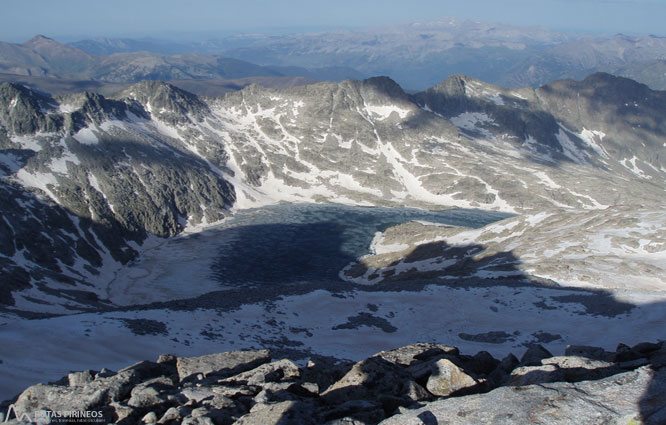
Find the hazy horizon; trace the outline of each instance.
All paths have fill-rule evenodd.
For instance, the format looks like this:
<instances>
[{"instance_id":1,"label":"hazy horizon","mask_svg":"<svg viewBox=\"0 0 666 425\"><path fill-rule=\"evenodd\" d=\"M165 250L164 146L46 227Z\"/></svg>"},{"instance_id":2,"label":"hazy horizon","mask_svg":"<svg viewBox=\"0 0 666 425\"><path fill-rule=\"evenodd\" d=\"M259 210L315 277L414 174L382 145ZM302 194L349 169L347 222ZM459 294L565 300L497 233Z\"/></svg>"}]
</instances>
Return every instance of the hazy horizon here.
<instances>
[{"instance_id":1,"label":"hazy horizon","mask_svg":"<svg viewBox=\"0 0 666 425\"><path fill-rule=\"evenodd\" d=\"M342 0L335 3L292 0L270 3L254 0L218 2L211 0L195 0L188 3L175 0L133 2L121 0L111 3L96 3L79 0L73 0L57 3L38 0L25 0L21 2L10 1L0 18L0 41L19 43L39 34L64 42L100 37L121 38L149 38L200 40L240 33L289 33L354 29L401 24L417 21L431 21L449 17L458 19L526 26L535 26L566 32L616 34L647 34L666 36L662 18L666 13L666 4L653 0L544 0L537 2L522 0L508 0L501 3L490 0L442 1L429 0L413 2L386 0L367 0L363 2Z\"/></svg>"}]
</instances>

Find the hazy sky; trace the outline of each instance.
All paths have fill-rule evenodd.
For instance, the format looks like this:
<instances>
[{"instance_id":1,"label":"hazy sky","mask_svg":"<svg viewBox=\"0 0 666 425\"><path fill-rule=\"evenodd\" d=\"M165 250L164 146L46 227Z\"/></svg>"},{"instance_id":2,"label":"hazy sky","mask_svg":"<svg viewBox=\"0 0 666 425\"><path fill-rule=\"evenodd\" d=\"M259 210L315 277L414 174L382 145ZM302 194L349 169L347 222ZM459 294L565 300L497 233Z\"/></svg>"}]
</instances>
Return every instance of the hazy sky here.
<instances>
[{"instance_id":1,"label":"hazy sky","mask_svg":"<svg viewBox=\"0 0 666 425\"><path fill-rule=\"evenodd\" d=\"M165 37L168 33L175 37L184 34L207 36L232 32L261 32L294 31L373 26L436 19L449 16L482 21L545 26L553 29L613 33L666 35L666 0L416 0L275 0L269 1L253 0L0 0L2 11L0 18L0 41L21 42L37 34L41 34L65 41L98 36L150 36Z\"/></svg>"}]
</instances>

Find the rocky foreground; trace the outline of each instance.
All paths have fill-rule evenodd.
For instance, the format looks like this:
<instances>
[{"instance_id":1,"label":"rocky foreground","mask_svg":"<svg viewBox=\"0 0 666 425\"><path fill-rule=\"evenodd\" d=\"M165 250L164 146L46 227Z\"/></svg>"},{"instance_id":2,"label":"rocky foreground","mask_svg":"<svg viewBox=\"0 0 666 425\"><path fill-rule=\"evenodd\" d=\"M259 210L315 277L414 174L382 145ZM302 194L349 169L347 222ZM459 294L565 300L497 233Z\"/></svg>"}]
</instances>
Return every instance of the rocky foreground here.
<instances>
[{"instance_id":1,"label":"rocky foreground","mask_svg":"<svg viewBox=\"0 0 666 425\"><path fill-rule=\"evenodd\" d=\"M643 343L630 347L621 343L613 353L596 347L568 346L564 356L554 356L540 345L530 346L520 360L511 354L499 361L484 351L472 356L461 354L457 348L439 344L415 344L377 354L356 364L329 358L312 358L304 368L287 359L273 361L268 350L227 352L191 358L162 355L156 362L144 361L116 372L107 370L75 372L57 382L32 386L16 398L3 404L3 413L13 404L8 423L21 423L13 416L27 414L34 422L47 416L45 412L91 412L86 420L97 423L222 424L427 424L571 424L664 424L666 418L666 345L662 342ZM82 423L79 417L71 422Z\"/></svg>"}]
</instances>

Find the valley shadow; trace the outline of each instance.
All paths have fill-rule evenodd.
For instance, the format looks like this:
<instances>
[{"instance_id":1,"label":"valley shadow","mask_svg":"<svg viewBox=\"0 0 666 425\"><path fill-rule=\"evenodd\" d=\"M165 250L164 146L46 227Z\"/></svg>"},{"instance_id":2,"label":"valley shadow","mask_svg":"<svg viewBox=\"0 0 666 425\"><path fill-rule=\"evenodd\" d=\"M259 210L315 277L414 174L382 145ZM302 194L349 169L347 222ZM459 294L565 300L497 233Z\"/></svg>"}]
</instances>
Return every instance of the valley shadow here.
<instances>
[{"instance_id":1,"label":"valley shadow","mask_svg":"<svg viewBox=\"0 0 666 425\"><path fill-rule=\"evenodd\" d=\"M216 257L210 266L211 278L226 287L236 286L232 289L222 289L191 298L123 307L119 310L154 309L194 310L198 308L227 309L242 305L324 289L340 295L356 292L384 292L421 291L427 286L435 285L456 288L485 288L498 286L517 288L532 288L548 290L548 294L534 300L534 306L541 311L557 310L566 305L575 305L583 308L572 311L575 315L613 317L629 313L637 306L615 298L612 292L603 289L560 286L557 282L525 273L520 267L523 261L511 251L486 253L487 248L480 244L451 245L441 241L419 245L405 253L387 258L383 256L356 258L344 246L344 225L331 221L309 223L278 223L245 225L224 229L214 229L178 238L182 240L214 237L223 241L211 256ZM183 281L183 285L197 285L194 281ZM664 309L662 303L655 303L655 308ZM246 291L246 286L253 286L253 291ZM339 276L344 267L344 280Z\"/></svg>"},{"instance_id":2,"label":"valley shadow","mask_svg":"<svg viewBox=\"0 0 666 425\"><path fill-rule=\"evenodd\" d=\"M450 245L443 241L418 245L398 258L380 256L363 258L355 262L347 269L346 276L352 279L365 278L377 283L372 286L380 290L405 289L411 286L421 288L425 285L435 284L459 288L499 286L541 288L566 292L559 296L550 298L560 304L574 303L584 305L586 314L606 316L611 317L627 313L633 308L633 304L617 300L611 292L601 289L564 287L552 280L529 275L520 268L522 261L512 251L487 253L487 248L481 244ZM534 303L536 307L545 310L554 310L558 308L543 301Z\"/></svg>"},{"instance_id":3,"label":"valley shadow","mask_svg":"<svg viewBox=\"0 0 666 425\"><path fill-rule=\"evenodd\" d=\"M585 327L588 320L627 318L638 308L645 316L664 315L666 304L662 302L638 306L615 298L611 292L601 289L584 289L558 286L557 282L528 275L520 269L521 259L511 251L490 253L481 245L451 245L441 242L424 244L375 268L369 260L359 261L343 251L343 228L336 222L252 225L239 227L230 242L216 253L219 257L212 267L213 278L227 284L236 282L238 288L212 292L198 297L124 308L124 310L155 309L185 310L212 309L226 311L248 304L276 301L291 295L306 294L316 290L326 290L339 297L353 297L353 292L418 292L429 286L438 285L461 289L503 287L515 288L516 296L525 288L544 289L543 296L536 292L532 308L514 311L501 299L490 309L498 314L497 327L478 334L459 333L458 337L463 340L492 344L516 341L522 347L562 340L567 337L539 329L537 323L542 323L541 314L554 310L566 310L572 327ZM333 420L348 417L367 423L378 423L387 415L395 414L399 408L424 407L424 403L403 398L404 394L401 384L394 387L389 375L377 373L377 367L395 369L395 365L377 364L374 360L371 366L357 365L360 373L367 377L345 387L327 391L323 398L298 388L274 395L278 399L295 394L299 397L277 423L286 424L293 423L315 405L320 411L317 420ZM348 318L346 324L334 326L333 330L343 331L360 327L371 328L380 338L397 330L371 306L368 312ZM641 412L646 418L655 415L655 403L663 400L657 396L664 386L662 373L654 378L641 401ZM535 320L534 332L530 335L520 335L503 329L501 314L522 314L525 324ZM357 265L349 269L359 276L375 274L383 280L373 285L354 284L337 279L337 273L350 259ZM561 382L578 382L589 378L586 368L573 367ZM610 365L597 370L598 379L625 371ZM531 374L525 378L539 383L555 381L553 374ZM381 397L373 393L380 386L386 386L386 393ZM337 374L338 379L351 370L351 363ZM632 334L617 333L617 338L634 339ZM334 382L328 382L320 388L323 393ZM293 349L309 352L307 345ZM424 416L432 424L436 417ZM272 348L270 340L265 348ZM426 263L432 266L425 270Z\"/></svg>"},{"instance_id":4,"label":"valley shadow","mask_svg":"<svg viewBox=\"0 0 666 425\"><path fill-rule=\"evenodd\" d=\"M216 291L194 298L120 308L103 309L122 311L161 309L178 310L216 309L227 310L248 304L277 300L289 295L304 294L323 289L344 298L354 292L387 292L420 291L431 285L443 285L456 288L466 288L499 286L540 288L552 291L562 291L562 295L548 295L534 302L536 312L560 309L564 306L582 306L585 311L574 311L580 318L579 325L583 327L586 318L592 316L613 317L629 313L637 306L615 299L609 291L558 287L557 283L527 275L520 268L521 260L512 251L483 254L486 249L483 245L451 245L441 242L423 244L397 258L385 262L372 270L383 282L370 286L344 282L338 278L338 271L351 262L357 262L357 273L361 277L371 270L370 262L359 261L345 250L344 226L334 222L248 225L235 228L231 241L214 254L219 257L211 268L212 279L237 284L236 289ZM380 422L379 413L386 415L395 413L399 407L415 406L402 398L402 389L397 389L399 395L366 400L360 395L341 408L330 406L325 408L327 420L349 416L371 423ZM329 398L345 397L349 394L366 394L378 385L393 385L383 381L385 375L377 374L374 381L363 381L348 388L331 391ZM371 307L369 313L349 322L351 327L362 326L375 327L379 336L393 331L389 328L375 325L376 318ZM664 388L664 382L654 381L642 403L645 415L654 415L655 392ZM284 414L280 423L291 423L310 404L298 402ZM478 341L492 343L494 328L489 332L465 336ZM542 343L544 338L559 336L534 333L532 343ZM377 371L374 362L372 368L359 366L362 373L369 376ZM664 313L664 303L656 303L646 308ZM202 238L220 230L210 230L197 235L182 238ZM432 264L435 269L423 270L424 261ZM183 286L197 283L184 281ZM338 326L342 331L350 327ZM380 361L382 367L391 367ZM510 333L502 337L512 338Z\"/></svg>"},{"instance_id":5,"label":"valley shadow","mask_svg":"<svg viewBox=\"0 0 666 425\"><path fill-rule=\"evenodd\" d=\"M356 258L342 249L344 239L342 235L345 226L335 222L318 222L314 223L272 224L247 225L224 230L230 237L230 242L221 248L217 258L211 268L213 277L221 283L237 285L258 284L276 285L282 283L329 281L338 280L338 271Z\"/></svg>"},{"instance_id":6,"label":"valley shadow","mask_svg":"<svg viewBox=\"0 0 666 425\"><path fill-rule=\"evenodd\" d=\"M55 95L70 94L80 93L86 91L94 91L104 95L112 95L124 89L131 84L127 83L122 83L106 82L90 80L74 80L34 76L0 73L0 82L7 82L21 84L34 90Z\"/></svg>"},{"instance_id":7,"label":"valley shadow","mask_svg":"<svg viewBox=\"0 0 666 425\"><path fill-rule=\"evenodd\" d=\"M418 246L407 254L376 269L360 260L349 270L359 276L370 274L369 279L381 277L382 281L371 286L353 285L357 291L383 292L392 291L419 291L430 285L440 285L456 288L485 288L498 286L515 287L520 294L520 288L536 288L548 290L544 297L534 299L535 312L524 311L526 323L530 321L530 315L538 316L543 311L564 309L577 318L572 319L572 326L585 326L586 318L593 317L610 319L630 314L636 305L616 299L612 292L601 289L584 289L558 286L557 282L528 275L519 268L521 261L513 252L502 252L474 257L486 251L482 245L452 246L441 241ZM405 372L394 364L381 359L374 358L356 364L358 379L350 379L349 385L325 391L317 402L321 410L319 420L326 421L349 418L367 423L378 423L386 417L399 413L399 409L413 409L423 407L426 400L417 401L405 397ZM641 417L658 423L666 413L663 408L666 404L666 362L663 358L653 361L640 361L640 356L626 359L619 354L610 358L588 356L592 360L610 361L606 366L564 366L552 372L534 371L522 375L522 384L511 384L507 375L494 386L480 385L450 396L455 397L475 393L484 393L500 386L567 382L571 383L602 379L650 364L656 371L639 402ZM491 331L478 334L458 334L461 339L493 344L516 340L520 334L500 331ZM562 336L535 329L533 334L524 339L523 347L563 340ZM297 403L285 413L280 423L286 424L299 417L305 408ZM639 308L664 316L666 303L658 302ZM473 376L479 376L478 366L471 362L457 365ZM423 261L434 260L433 264L441 264L441 269L423 271ZM357 326L377 327L377 334L396 331L377 326L370 321ZM424 411L422 420L426 423L438 424L435 415ZM416 379L417 383L426 388L426 382ZM661 354L666 358L666 345ZM497 302L500 309L507 305ZM628 334L623 336L630 339L633 335ZM371 319L379 319L367 313ZM397 274L396 267L403 271ZM503 327L498 319L498 328ZM460 356L469 360L471 356ZM437 341L445 344L451 341Z\"/></svg>"}]
</instances>

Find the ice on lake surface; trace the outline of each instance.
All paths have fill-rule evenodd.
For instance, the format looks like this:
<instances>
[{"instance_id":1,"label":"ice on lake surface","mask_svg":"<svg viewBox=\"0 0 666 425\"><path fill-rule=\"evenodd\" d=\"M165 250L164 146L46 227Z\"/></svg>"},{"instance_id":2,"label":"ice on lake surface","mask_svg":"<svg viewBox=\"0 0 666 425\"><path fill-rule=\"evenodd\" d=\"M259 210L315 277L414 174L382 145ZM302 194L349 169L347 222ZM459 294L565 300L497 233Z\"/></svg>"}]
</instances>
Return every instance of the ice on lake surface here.
<instances>
[{"instance_id":1,"label":"ice on lake surface","mask_svg":"<svg viewBox=\"0 0 666 425\"><path fill-rule=\"evenodd\" d=\"M397 224L416 220L456 226L477 227L508 217L507 213L465 209L430 211L410 208L360 207L338 205L306 204L283 204L239 211L223 223L199 233L187 235L167 241L159 247L146 251L133 263L121 270L108 291L113 301L124 305L191 297L217 290L253 285L263 285L301 282L306 281L311 283L339 281L338 273L349 263L368 253L375 233Z\"/></svg>"},{"instance_id":2,"label":"ice on lake surface","mask_svg":"<svg viewBox=\"0 0 666 425\"><path fill-rule=\"evenodd\" d=\"M457 226L480 227L508 216L507 214L475 210L462 210L428 211L410 208L356 207L335 205L291 204L242 211L222 227L210 233L213 238L216 232L223 232L228 243L221 245L212 268L214 278L223 284L272 283L307 281L326 281L338 279L338 272L352 261L368 253L370 244L376 232L384 230L393 225L416 220Z\"/></svg>"}]
</instances>

